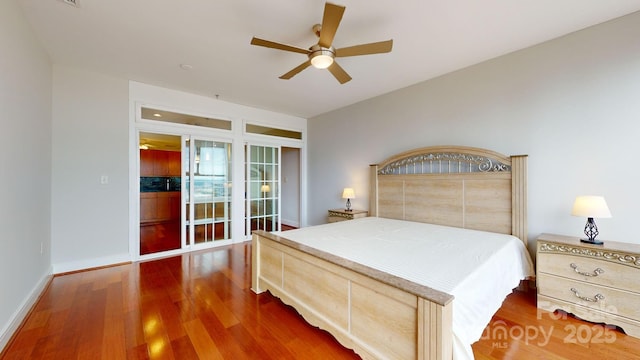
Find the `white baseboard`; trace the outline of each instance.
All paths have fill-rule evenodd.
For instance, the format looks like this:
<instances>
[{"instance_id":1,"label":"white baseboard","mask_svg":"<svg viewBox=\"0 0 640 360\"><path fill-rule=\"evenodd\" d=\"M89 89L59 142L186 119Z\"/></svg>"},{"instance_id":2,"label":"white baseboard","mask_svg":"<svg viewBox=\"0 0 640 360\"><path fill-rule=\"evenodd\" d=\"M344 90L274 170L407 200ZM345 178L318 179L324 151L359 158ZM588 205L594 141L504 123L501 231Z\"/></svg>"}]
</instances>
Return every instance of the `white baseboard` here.
<instances>
[{"instance_id":1,"label":"white baseboard","mask_svg":"<svg viewBox=\"0 0 640 360\"><path fill-rule=\"evenodd\" d=\"M15 312L10 318L8 323L3 327L0 333L0 352L4 349L13 335L18 329L23 321L26 317L31 309L35 304L45 289L52 276L52 268L50 268L47 274L44 275L32 290Z\"/></svg>"},{"instance_id":2,"label":"white baseboard","mask_svg":"<svg viewBox=\"0 0 640 360\"><path fill-rule=\"evenodd\" d=\"M132 261L130 254L126 253L127 254L122 254L98 258L75 261L62 263L53 264L53 274L57 274L100 267L124 263Z\"/></svg>"}]
</instances>

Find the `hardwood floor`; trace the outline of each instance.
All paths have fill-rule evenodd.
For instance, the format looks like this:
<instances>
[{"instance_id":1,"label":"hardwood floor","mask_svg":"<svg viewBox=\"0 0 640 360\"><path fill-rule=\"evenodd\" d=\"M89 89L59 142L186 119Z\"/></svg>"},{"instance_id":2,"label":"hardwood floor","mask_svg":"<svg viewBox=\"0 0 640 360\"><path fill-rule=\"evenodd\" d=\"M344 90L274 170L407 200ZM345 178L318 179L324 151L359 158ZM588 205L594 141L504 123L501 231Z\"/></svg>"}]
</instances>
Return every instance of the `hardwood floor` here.
<instances>
[{"instance_id":1,"label":"hardwood floor","mask_svg":"<svg viewBox=\"0 0 640 360\"><path fill-rule=\"evenodd\" d=\"M640 340L626 335L614 327L591 323L577 319L570 315L559 311L553 313L537 309L535 288L525 292L515 291L508 297L487 326L481 339L472 346L476 359L552 359L556 360L571 359L640 359Z\"/></svg>"},{"instance_id":2,"label":"hardwood floor","mask_svg":"<svg viewBox=\"0 0 640 360\"><path fill-rule=\"evenodd\" d=\"M177 249L181 248L181 235L180 220L175 220L169 221L140 224L140 254L142 255Z\"/></svg>"},{"instance_id":3,"label":"hardwood floor","mask_svg":"<svg viewBox=\"0 0 640 360\"><path fill-rule=\"evenodd\" d=\"M58 276L54 278L17 333L1 355L1 359L358 359L357 355L341 346L327 333L309 326L294 310L267 293L257 295L250 291L250 272L251 246L246 243L222 248L162 259ZM485 338L473 345L476 359L640 359L640 340L626 336L620 332L556 314L536 311L534 290L510 295L487 327Z\"/></svg>"},{"instance_id":4,"label":"hardwood floor","mask_svg":"<svg viewBox=\"0 0 640 360\"><path fill-rule=\"evenodd\" d=\"M181 248L181 224L179 219L177 220L161 221L144 223L140 225L140 254L143 255L162 252ZM224 240L224 226L221 222L216 224L209 224L196 226L195 233L195 243L198 244L207 241L211 241Z\"/></svg>"}]
</instances>

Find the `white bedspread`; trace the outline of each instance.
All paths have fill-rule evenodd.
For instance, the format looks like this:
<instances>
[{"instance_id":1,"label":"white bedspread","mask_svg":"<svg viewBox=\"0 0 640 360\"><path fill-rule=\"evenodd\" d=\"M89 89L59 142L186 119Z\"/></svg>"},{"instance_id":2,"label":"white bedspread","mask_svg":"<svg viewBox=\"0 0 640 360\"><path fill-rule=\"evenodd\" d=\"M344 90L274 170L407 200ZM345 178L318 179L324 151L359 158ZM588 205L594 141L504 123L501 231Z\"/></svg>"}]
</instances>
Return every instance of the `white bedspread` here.
<instances>
[{"instance_id":1,"label":"white bedspread","mask_svg":"<svg viewBox=\"0 0 640 360\"><path fill-rule=\"evenodd\" d=\"M505 298L522 280L535 274L530 255L520 239L509 235L397 220L372 217L358 219L288 231L279 235L300 243L429 287L453 295L453 323L454 359L473 359L471 344L480 339L484 329Z\"/></svg>"}]
</instances>

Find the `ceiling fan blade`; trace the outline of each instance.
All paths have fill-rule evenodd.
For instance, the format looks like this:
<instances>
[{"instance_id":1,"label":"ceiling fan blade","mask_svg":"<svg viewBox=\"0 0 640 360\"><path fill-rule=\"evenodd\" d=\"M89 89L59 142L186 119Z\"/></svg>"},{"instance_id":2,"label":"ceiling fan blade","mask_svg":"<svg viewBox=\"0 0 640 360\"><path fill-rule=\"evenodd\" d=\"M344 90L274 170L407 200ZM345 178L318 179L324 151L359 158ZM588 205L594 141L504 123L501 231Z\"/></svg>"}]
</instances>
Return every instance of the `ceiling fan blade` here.
<instances>
[{"instance_id":1,"label":"ceiling fan blade","mask_svg":"<svg viewBox=\"0 0 640 360\"><path fill-rule=\"evenodd\" d=\"M331 47L333 40L345 10L344 6L337 5L329 3L326 3L325 5L319 40L318 44L323 47L327 48Z\"/></svg>"},{"instance_id":2,"label":"ceiling fan blade","mask_svg":"<svg viewBox=\"0 0 640 360\"><path fill-rule=\"evenodd\" d=\"M309 54L309 50L289 45L279 43L254 37L253 37L250 44L260 46L277 49L287 51L305 54Z\"/></svg>"},{"instance_id":3,"label":"ceiling fan blade","mask_svg":"<svg viewBox=\"0 0 640 360\"><path fill-rule=\"evenodd\" d=\"M307 60L307 61L303 63L295 68L279 77L281 79L289 79L296 75L297 74L311 65L311 64L310 60Z\"/></svg>"},{"instance_id":4,"label":"ceiling fan blade","mask_svg":"<svg viewBox=\"0 0 640 360\"><path fill-rule=\"evenodd\" d=\"M382 53L386 53L392 51L393 40L384 41L372 43L357 45L349 47L344 48L336 49L335 57L343 57L363 55Z\"/></svg>"},{"instance_id":5,"label":"ceiling fan blade","mask_svg":"<svg viewBox=\"0 0 640 360\"><path fill-rule=\"evenodd\" d=\"M334 61L331 66L328 67L328 69L333 75L340 83L340 84L344 84L352 79L345 70L341 67Z\"/></svg>"}]
</instances>

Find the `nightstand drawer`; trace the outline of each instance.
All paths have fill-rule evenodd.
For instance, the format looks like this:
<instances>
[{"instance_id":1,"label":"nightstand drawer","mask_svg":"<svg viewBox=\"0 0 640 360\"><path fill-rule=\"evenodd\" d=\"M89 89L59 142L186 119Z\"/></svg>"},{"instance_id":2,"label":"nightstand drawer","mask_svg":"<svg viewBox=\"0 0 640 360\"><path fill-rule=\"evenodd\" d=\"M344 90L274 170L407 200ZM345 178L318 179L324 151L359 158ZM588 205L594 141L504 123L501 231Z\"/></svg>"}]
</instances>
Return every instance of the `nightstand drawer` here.
<instances>
[{"instance_id":1,"label":"nightstand drawer","mask_svg":"<svg viewBox=\"0 0 640 360\"><path fill-rule=\"evenodd\" d=\"M593 309L604 311L608 313L632 319L640 319L640 294L582 282L555 276L543 273L537 274L538 284L538 293L545 296L573 303Z\"/></svg>"},{"instance_id":2,"label":"nightstand drawer","mask_svg":"<svg viewBox=\"0 0 640 360\"><path fill-rule=\"evenodd\" d=\"M342 221L343 221L352 220L350 219L345 217L335 216L328 216L328 222L331 223Z\"/></svg>"},{"instance_id":3,"label":"nightstand drawer","mask_svg":"<svg viewBox=\"0 0 640 360\"><path fill-rule=\"evenodd\" d=\"M558 254L547 254L539 251L539 256L537 260L537 271L540 273L546 273L568 278L592 284L596 284L608 286L640 293L640 282L637 269L626 265L619 264L603 259L601 260L579 256Z\"/></svg>"},{"instance_id":4,"label":"nightstand drawer","mask_svg":"<svg viewBox=\"0 0 640 360\"><path fill-rule=\"evenodd\" d=\"M578 238L551 234L541 234L537 239L537 307L550 311L562 309L584 319L619 326L629 335L640 337L640 246L636 244L606 241L601 245L586 244Z\"/></svg>"}]
</instances>

